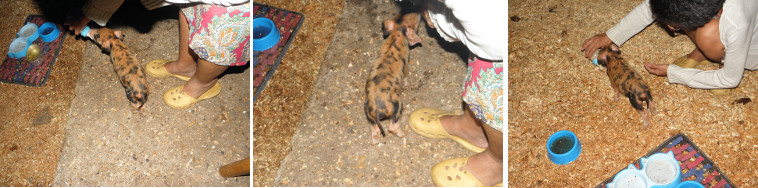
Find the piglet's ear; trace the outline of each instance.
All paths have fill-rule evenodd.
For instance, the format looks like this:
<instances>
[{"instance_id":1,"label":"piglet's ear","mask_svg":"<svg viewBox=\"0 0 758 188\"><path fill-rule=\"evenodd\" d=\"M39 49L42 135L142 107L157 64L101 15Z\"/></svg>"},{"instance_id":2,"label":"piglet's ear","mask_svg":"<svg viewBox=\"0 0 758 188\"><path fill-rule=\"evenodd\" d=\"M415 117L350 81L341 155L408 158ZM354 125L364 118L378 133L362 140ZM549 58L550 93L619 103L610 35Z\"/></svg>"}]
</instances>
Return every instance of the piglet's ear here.
<instances>
[{"instance_id":1,"label":"piglet's ear","mask_svg":"<svg viewBox=\"0 0 758 188\"><path fill-rule=\"evenodd\" d=\"M418 36L414 30L415 29L407 28L405 30L406 39L407 37L409 44L409 46L412 46L422 42L423 40Z\"/></svg>"},{"instance_id":2,"label":"piglet's ear","mask_svg":"<svg viewBox=\"0 0 758 188\"><path fill-rule=\"evenodd\" d=\"M621 52L619 48L616 44L612 43L609 47L610 51L615 52L618 54L621 54Z\"/></svg>"},{"instance_id":3,"label":"piglet's ear","mask_svg":"<svg viewBox=\"0 0 758 188\"><path fill-rule=\"evenodd\" d=\"M122 39L122 41L125 36L122 31L120 31L116 30L115 32L114 30L114 35L119 39L121 39Z\"/></svg>"},{"instance_id":4,"label":"piglet's ear","mask_svg":"<svg viewBox=\"0 0 758 188\"><path fill-rule=\"evenodd\" d=\"M396 27L396 24L394 20L387 20L383 22L382 26L383 34L385 37L389 35L392 30Z\"/></svg>"}]
</instances>

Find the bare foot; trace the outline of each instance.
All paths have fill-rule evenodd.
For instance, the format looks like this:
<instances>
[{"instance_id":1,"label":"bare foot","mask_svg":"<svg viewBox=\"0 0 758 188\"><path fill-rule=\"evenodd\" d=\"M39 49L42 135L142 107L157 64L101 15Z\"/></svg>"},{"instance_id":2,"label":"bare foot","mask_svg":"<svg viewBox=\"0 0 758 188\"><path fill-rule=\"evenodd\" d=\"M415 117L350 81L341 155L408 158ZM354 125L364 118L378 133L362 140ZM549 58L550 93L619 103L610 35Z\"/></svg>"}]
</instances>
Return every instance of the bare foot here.
<instances>
[{"instance_id":1,"label":"bare foot","mask_svg":"<svg viewBox=\"0 0 758 188\"><path fill-rule=\"evenodd\" d=\"M452 135L457 136L465 140L478 147L485 148L488 146L488 142L482 127L476 124L476 120L472 118L474 115L467 112L461 115L451 116L444 116L440 117L441 124L445 131ZM466 111L469 111L467 108Z\"/></svg>"},{"instance_id":2,"label":"bare foot","mask_svg":"<svg viewBox=\"0 0 758 188\"><path fill-rule=\"evenodd\" d=\"M195 72L197 67L197 63L192 61L186 61L179 59L181 60L174 61L170 61L164 64L165 67L168 72L172 74L177 74L189 77L192 77Z\"/></svg>"},{"instance_id":3,"label":"bare foot","mask_svg":"<svg viewBox=\"0 0 758 188\"><path fill-rule=\"evenodd\" d=\"M481 182L486 185L493 185L499 183L503 181L503 169L502 164L497 161L488 149L481 153L476 154L470 157L463 169L468 171Z\"/></svg>"},{"instance_id":4,"label":"bare foot","mask_svg":"<svg viewBox=\"0 0 758 188\"><path fill-rule=\"evenodd\" d=\"M698 62L705 60L706 60L706 58L702 52L697 48L695 48L691 53L687 55L687 57L694 60Z\"/></svg>"},{"instance_id":5,"label":"bare foot","mask_svg":"<svg viewBox=\"0 0 758 188\"><path fill-rule=\"evenodd\" d=\"M216 79L206 84L201 83L196 79L190 79L184 86L182 90L182 92L186 93L190 96L197 99L198 98L207 91L215 85L215 84L218 80Z\"/></svg>"}]
</instances>

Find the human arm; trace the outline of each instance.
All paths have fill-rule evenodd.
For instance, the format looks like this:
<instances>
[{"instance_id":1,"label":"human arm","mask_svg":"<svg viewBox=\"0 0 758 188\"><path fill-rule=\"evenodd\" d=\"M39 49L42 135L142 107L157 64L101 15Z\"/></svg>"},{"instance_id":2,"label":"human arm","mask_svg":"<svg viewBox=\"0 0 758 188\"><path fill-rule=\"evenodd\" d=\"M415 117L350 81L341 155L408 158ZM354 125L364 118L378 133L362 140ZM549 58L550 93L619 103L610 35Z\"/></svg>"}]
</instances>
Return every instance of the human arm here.
<instances>
[{"instance_id":1,"label":"human arm","mask_svg":"<svg viewBox=\"0 0 758 188\"><path fill-rule=\"evenodd\" d=\"M589 58L593 54L596 49L613 44L620 46L633 36L640 32L654 21L648 0L646 0L636 7L619 22L610 29L604 33L596 35L586 40L583 44L581 50L585 52L585 57Z\"/></svg>"},{"instance_id":2,"label":"human arm","mask_svg":"<svg viewBox=\"0 0 758 188\"><path fill-rule=\"evenodd\" d=\"M123 2L123 0L88 0L81 9L69 14L67 20L63 23L68 29L74 31L78 35L85 26L91 21L95 21L99 26L104 26L110 18L113 15Z\"/></svg>"},{"instance_id":3,"label":"human arm","mask_svg":"<svg viewBox=\"0 0 758 188\"><path fill-rule=\"evenodd\" d=\"M124 0L88 0L82 8L82 12L84 16L101 26L105 26L110 18L116 11L120 7Z\"/></svg>"}]
</instances>

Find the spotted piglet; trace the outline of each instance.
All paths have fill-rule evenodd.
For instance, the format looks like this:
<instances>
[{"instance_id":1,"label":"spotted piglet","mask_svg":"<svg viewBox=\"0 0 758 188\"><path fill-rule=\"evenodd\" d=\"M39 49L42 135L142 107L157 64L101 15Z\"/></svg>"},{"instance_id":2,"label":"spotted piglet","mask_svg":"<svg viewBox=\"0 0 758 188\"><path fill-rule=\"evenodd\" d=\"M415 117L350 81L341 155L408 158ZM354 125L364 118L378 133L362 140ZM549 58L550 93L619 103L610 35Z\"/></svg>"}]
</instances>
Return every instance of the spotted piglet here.
<instances>
[{"instance_id":1,"label":"spotted piglet","mask_svg":"<svg viewBox=\"0 0 758 188\"><path fill-rule=\"evenodd\" d=\"M144 103L145 105L149 93L143 68L139 65L139 61L130 53L129 48L120 40L124 37L121 31L115 31L105 28L91 30L87 35L104 50L110 52L110 59L114 70L117 75L122 86L124 87L127 99L130 101L131 105L143 115Z\"/></svg>"},{"instance_id":2,"label":"spotted piglet","mask_svg":"<svg viewBox=\"0 0 758 188\"><path fill-rule=\"evenodd\" d=\"M410 51L409 47L421 42L421 40L416 34L416 29L420 16L418 13L408 13L396 17L392 20L388 20L383 23L383 29L387 37L380 49L380 54L379 58L375 60L372 71L366 83L366 100L364 110L367 118L371 124L372 139L371 144L379 144L379 134L386 137L385 133L379 121L389 118L391 119L391 123L387 130L402 138L405 134L398 124L398 121L402 113L402 103L400 95L408 72L407 65L409 59Z\"/></svg>"},{"instance_id":3,"label":"spotted piglet","mask_svg":"<svg viewBox=\"0 0 758 188\"><path fill-rule=\"evenodd\" d=\"M611 83L611 85L616 93L614 100L618 101L620 93L630 99L629 100L632 106L639 112L642 117L644 127L646 128L649 124L649 116L655 115L653 100L649 88L643 79L627 65L626 61L620 56L620 51L612 51L608 46L600 49L598 56L598 64L607 67L606 71ZM642 102L646 103L644 106Z\"/></svg>"}]
</instances>

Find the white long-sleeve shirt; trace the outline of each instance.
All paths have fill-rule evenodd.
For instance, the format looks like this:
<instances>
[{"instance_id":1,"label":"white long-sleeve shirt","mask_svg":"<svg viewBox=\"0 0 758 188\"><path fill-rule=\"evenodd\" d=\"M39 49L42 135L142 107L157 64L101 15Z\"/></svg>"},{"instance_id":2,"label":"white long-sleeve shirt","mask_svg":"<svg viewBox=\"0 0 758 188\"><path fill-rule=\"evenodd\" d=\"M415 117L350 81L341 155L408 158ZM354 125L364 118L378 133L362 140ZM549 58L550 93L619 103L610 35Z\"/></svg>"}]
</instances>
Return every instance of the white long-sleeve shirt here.
<instances>
[{"instance_id":1,"label":"white long-sleeve shirt","mask_svg":"<svg viewBox=\"0 0 758 188\"><path fill-rule=\"evenodd\" d=\"M504 9L506 8L505 1L499 0L478 0L474 1L464 0L438 0L445 5L436 4L429 11L429 16L431 21L442 38L450 42L461 41L472 53L481 58L495 61L499 60L503 60L506 43L506 17Z\"/></svg>"},{"instance_id":2,"label":"white long-sleeve shirt","mask_svg":"<svg viewBox=\"0 0 758 188\"><path fill-rule=\"evenodd\" d=\"M720 69L707 71L689 68L683 68L673 64L670 64L667 71L669 82L673 83L682 84L694 88L704 89L727 88L732 88L738 86L742 78L745 69L752 70L758 69L758 35L754 33L758 32L758 1L754 0L726 0L723 6L723 11L719 20L719 34L720 40L725 47L724 63L724 67ZM615 44L620 45L652 23L654 19L650 9L649 0L646 0L634 9L616 25L605 33Z\"/></svg>"}]
</instances>

